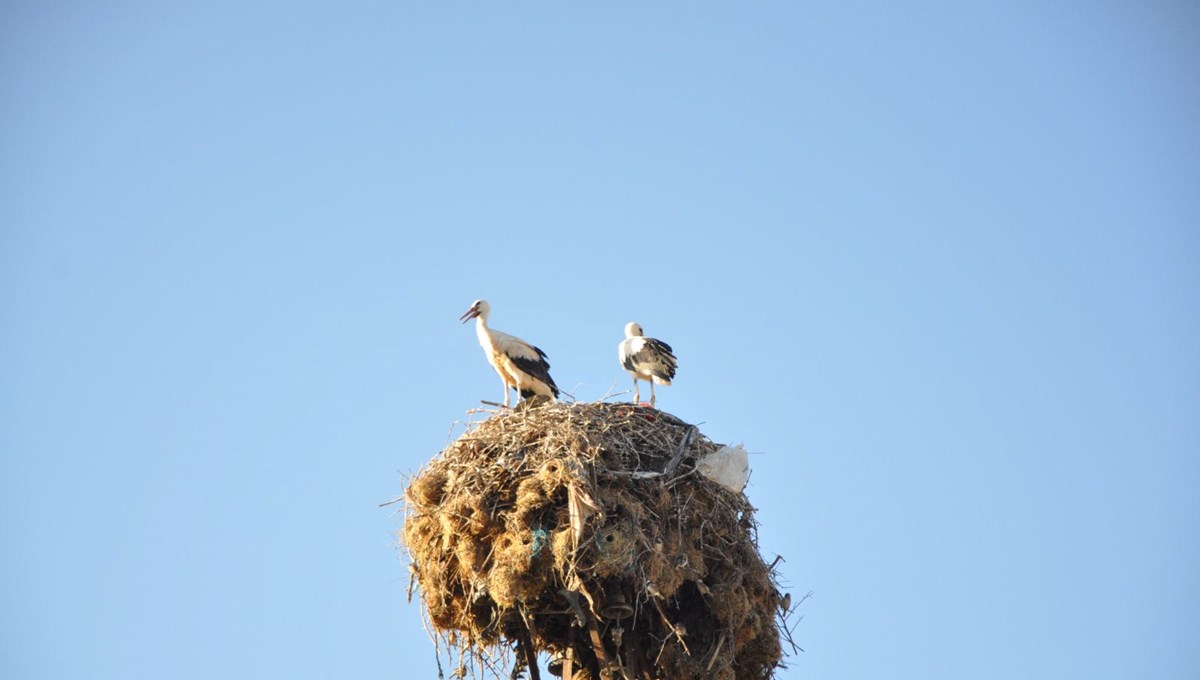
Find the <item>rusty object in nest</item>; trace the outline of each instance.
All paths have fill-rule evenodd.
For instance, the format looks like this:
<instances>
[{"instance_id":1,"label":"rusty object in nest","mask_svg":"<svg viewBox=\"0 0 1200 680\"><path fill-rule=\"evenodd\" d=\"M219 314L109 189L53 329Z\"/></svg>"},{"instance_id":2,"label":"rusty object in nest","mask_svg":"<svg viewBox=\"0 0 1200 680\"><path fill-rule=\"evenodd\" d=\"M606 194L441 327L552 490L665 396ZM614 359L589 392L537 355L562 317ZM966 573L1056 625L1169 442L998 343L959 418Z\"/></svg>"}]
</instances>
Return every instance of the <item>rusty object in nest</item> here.
<instances>
[{"instance_id":1,"label":"rusty object in nest","mask_svg":"<svg viewBox=\"0 0 1200 680\"><path fill-rule=\"evenodd\" d=\"M602 618L608 621L616 622L628 618L634 614L634 609L627 601L624 595L619 591L606 598L605 604L600 613ZM619 646L621 641L618 639L613 641Z\"/></svg>"},{"instance_id":2,"label":"rusty object in nest","mask_svg":"<svg viewBox=\"0 0 1200 680\"><path fill-rule=\"evenodd\" d=\"M486 669L533 664L537 653L550 654L549 673L575 680L608 678L634 680L764 679L772 676L782 657L778 586L773 569L759 555L752 507L746 498L696 473L696 461L720 448L691 425L667 413L625 404L589 403L548 403L497 413L455 441L413 478L406 492L405 541L431 629L464 659Z\"/></svg>"}]
</instances>

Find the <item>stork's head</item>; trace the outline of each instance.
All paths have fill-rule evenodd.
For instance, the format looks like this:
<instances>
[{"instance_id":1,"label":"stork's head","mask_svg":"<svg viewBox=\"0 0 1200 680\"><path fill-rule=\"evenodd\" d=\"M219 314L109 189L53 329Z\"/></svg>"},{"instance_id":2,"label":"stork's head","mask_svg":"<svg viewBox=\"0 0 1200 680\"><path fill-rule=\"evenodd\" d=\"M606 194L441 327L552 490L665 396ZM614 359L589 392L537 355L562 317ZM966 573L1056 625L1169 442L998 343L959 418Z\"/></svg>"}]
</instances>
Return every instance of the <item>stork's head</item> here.
<instances>
[{"instance_id":1,"label":"stork's head","mask_svg":"<svg viewBox=\"0 0 1200 680\"><path fill-rule=\"evenodd\" d=\"M625 338L631 338L645 335L640 325L635 322L628 322L625 327Z\"/></svg>"},{"instance_id":2,"label":"stork's head","mask_svg":"<svg viewBox=\"0 0 1200 680\"><path fill-rule=\"evenodd\" d=\"M480 299L475 301L469 309L460 317L460 321L464 323L477 317L481 317L486 321L491 308L485 300Z\"/></svg>"}]
</instances>

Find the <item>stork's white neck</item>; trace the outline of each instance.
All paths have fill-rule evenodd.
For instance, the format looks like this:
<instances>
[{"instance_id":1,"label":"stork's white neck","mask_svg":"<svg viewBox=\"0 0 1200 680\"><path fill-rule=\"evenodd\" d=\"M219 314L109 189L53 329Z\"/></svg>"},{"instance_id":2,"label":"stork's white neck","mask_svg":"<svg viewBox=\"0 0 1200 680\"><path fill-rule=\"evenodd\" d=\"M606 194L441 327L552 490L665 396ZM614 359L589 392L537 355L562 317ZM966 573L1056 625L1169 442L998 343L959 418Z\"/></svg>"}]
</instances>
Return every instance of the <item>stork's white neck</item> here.
<instances>
[{"instance_id":1,"label":"stork's white neck","mask_svg":"<svg viewBox=\"0 0 1200 680\"><path fill-rule=\"evenodd\" d=\"M486 320L486 316L481 314L476 317L476 334L481 346L491 349L492 343Z\"/></svg>"}]
</instances>

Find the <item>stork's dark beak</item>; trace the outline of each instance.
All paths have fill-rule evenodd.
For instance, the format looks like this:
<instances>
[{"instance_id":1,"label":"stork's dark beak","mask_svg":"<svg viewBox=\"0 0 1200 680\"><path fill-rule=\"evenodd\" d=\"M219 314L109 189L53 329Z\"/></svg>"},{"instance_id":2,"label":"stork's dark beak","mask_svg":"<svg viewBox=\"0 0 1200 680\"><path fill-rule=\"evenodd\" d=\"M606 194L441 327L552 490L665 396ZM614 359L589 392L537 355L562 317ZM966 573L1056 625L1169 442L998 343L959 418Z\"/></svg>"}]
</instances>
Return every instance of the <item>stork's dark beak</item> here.
<instances>
[{"instance_id":1,"label":"stork's dark beak","mask_svg":"<svg viewBox=\"0 0 1200 680\"><path fill-rule=\"evenodd\" d=\"M479 312L478 308L473 306L465 313L460 317L460 321L464 323L478 316Z\"/></svg>"}]
</instances>

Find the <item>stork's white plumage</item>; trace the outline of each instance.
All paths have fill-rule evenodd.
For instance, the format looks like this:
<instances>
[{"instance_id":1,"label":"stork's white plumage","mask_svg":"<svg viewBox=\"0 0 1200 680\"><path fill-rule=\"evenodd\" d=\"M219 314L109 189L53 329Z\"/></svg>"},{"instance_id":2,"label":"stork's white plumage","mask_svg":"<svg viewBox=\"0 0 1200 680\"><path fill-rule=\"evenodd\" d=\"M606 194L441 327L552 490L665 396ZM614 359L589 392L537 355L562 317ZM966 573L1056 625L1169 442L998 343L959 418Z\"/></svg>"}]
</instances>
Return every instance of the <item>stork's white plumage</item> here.
<instances>
[{"instance_id":1,"label":"stork's white plumage","mask_svg":"<svg viewBox=\"0 0 1200 680\"><path fill-rule=\"evenodd\" d=\"M619 357L621 364L633 377L635 391L634 400L636 404L640 399L638 380L649 381L651 388L651 406L655 405L654 384L669 385L676 374L677 360L668 344L657 339L644 337L643 329L636 322L630 322L625 327L625 339L619 345Z\"/></svg>"},{"instance_id":2,"label":"stork's white plumage","mask_svg":"<svg viewBox=\"0 0 1200 680\"><path fill-rule=\"evenodd\" d=\"M559 391L548 371L550 367L545 353L536 346L508 334L490 329L487 324L491 306L484 300L476 300L471 307L460 319L464 323L471 319L476 319L476 333L488 361L500 376L504 384L504 406L510 406L510 389L516 389L522 399L537 395L556 399Z\"/></svg>"}]
</instances>

